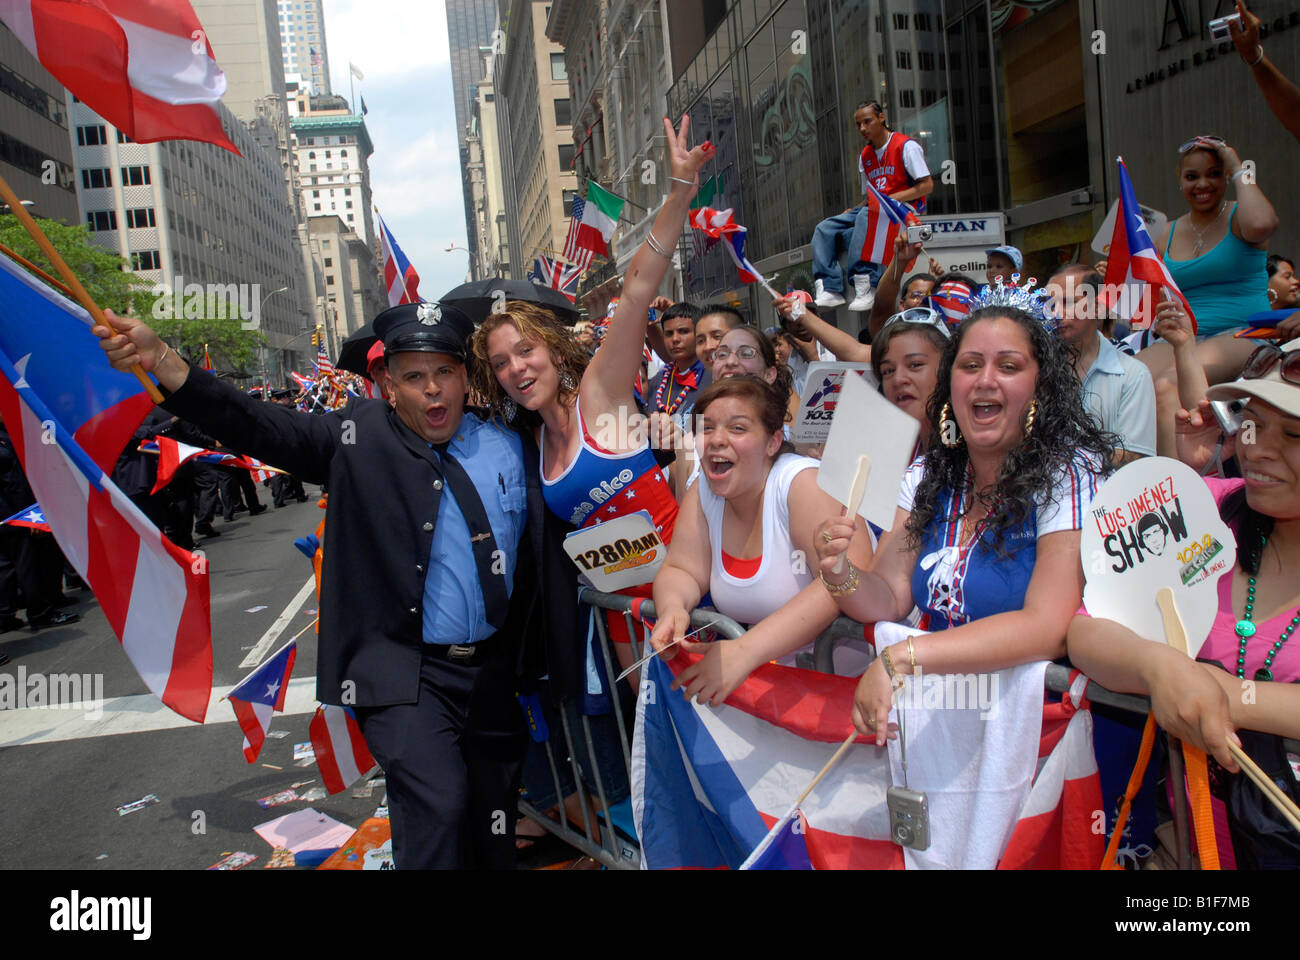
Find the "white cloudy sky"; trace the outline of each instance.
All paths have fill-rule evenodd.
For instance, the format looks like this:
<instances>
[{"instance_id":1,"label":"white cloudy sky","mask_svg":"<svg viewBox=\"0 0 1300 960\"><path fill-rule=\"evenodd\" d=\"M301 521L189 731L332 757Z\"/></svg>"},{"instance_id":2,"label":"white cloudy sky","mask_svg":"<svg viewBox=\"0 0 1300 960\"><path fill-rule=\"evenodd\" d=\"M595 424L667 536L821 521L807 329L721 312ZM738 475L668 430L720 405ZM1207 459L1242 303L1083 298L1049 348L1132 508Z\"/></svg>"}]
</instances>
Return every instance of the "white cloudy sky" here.
<instances>
[{"instance_id":1,"label":"white cloudy sky","mask_svg":"<svg viewBox=\"0 0 1300 960\"><path fill-rule=\"evenodd\" d=\"M469 257L460 250L444 252L448 243L466 247L466 232L451 87L450 58L444 0L323 0L332 91L349 98L349 60L364 74L364 80L355 81L357 93L366 99L366 126L375 147L369 167L374 201L401 247L415 266L421 278L420 293L431 300L465 280Z\"/></svg>"}]
</instances>

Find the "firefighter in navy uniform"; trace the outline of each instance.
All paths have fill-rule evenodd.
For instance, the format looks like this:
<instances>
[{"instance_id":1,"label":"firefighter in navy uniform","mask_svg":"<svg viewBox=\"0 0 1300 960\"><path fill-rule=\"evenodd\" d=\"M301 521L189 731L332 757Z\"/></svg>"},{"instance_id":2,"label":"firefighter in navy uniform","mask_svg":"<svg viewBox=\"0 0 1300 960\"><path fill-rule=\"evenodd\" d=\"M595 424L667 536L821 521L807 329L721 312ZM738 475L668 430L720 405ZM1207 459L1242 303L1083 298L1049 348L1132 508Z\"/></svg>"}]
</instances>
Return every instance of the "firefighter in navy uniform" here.
<instances>
[{"instance_id":1,"label":"firefighter in navy uniform","mask_svg":"<svg viewBox=\"0 0 1300 960\"><path fill-rule=\"evenodd\" d=\"M325 529L317 672L320 701L353 706L368 746L386 772L395 861L398 868L515 867L514 824L521 763L528 737L514 696L525 663L535 664L543 612L538 588L545 516L535 462L527 469L520 435L464 409L468 385L465 362L472 321L454 307L425 303L396 306L377 316L373 327L384 342L392 387L390 400L354 399L338 411L315 416L256 401L188 364L139 321L117 317L122 333L95 327L109 358L121 370L139 361L169 395L164 405L234 447L330 489Z\"/></svg>"}]
</instances>

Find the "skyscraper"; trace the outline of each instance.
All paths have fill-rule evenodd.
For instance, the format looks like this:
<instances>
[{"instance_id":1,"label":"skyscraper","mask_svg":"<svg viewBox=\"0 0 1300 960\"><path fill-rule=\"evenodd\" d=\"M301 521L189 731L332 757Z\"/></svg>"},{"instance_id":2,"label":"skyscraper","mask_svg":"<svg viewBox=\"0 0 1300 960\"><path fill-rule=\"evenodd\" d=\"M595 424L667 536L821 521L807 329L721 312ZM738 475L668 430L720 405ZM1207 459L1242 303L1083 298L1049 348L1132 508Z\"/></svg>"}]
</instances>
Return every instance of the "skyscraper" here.
<instances>
[{"instance_id":1,"label":"skyscraper","mask_svg":"<svg viewBox=\"0 0 1300 960\"><path fill-rule=\"evenodd\" d=\"M484 77L484 52L479 48L492 48L497 19L497 6L494 0L446 0L453 92L465 210L465 220L471 266L479 260L475 210L468 171L469 155L466 139L479 83Z\"/></svg>"},{"instance_id":2,"label":"skyscraper","mask_svg":"<svg viewBox=\"0 0 1300 960\"><path fill-rule=\"evenodd\" d=\"M310 82L312 93L319 96L331 94L322 0L277 0L284 70L286 75L295 74Z\"/></svg>"}]
</instances>

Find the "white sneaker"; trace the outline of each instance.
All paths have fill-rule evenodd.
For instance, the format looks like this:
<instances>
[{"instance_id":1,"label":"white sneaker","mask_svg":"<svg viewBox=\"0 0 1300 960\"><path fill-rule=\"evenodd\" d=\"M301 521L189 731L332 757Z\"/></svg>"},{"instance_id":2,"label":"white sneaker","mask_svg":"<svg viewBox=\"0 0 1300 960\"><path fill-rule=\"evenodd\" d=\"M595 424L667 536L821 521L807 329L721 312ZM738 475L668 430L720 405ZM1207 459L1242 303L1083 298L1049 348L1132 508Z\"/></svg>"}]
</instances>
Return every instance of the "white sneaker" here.
<instances>
[{"instance_id":1,"label":"white sneaker","mask_svg":"<svg viewBox=\"0 0 1300 960\"><path fill-rule=\"evenodd\" d=\"M875 296L870 275L866 274L860 274L852 278L856 292L854 298L848 307L848 311L861 312L870 310L874 303Z\"/></svg>"},{"instance_id":2,"label":"white sneaker","mask_svg":"<svg viewBox=\"0 0 1300 960\"><path fill-rule=\"evenodd\" d=\"M818 306L828 308L834 308L842 305L847 301L838 293L825 290L823 280L817 279L815 282L815 290L814 303Z\"/></svg>"}]
</instances>

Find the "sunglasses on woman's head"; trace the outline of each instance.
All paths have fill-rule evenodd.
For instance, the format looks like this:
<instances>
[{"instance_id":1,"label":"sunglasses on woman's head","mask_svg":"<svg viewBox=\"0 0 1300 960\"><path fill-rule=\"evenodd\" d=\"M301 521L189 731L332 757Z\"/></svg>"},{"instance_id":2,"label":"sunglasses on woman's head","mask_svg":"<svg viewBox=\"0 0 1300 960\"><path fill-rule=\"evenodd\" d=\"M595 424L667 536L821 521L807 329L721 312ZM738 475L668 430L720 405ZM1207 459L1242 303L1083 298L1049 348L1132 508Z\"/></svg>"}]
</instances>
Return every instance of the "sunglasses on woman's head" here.
<instances>
[{"instance_id":1,"label":"sunglasses on woman's head","mask_svg":"<svg viewBox=\"0 0 1300 960\"><path fill-rule=\"evenodd\" d=\"M1179 154L1183 155L1198 147L1217 147L1225 145L1225 141L1220 137L1206 135L1208 136L1198 136L1184 143L1179 149Z\"/></svg>"},{"instance_id":2,"label":"sunglasses on woman's head","mask_svg":"<svg viewBox=\"0 0 1300 960\"><path fill-rule=\"evenodd\" d=\"M1246 380L1259 379L1269 375L1280 362L1281 366L1280 376L1283 381L1300 387L1300 349L1285 351L1275 344L1264 344L1257 348L1251 355L1241 373L1241 379Z\"/></svg>"},{"instance_id":3,"label":"sunglasses on woman's head","mask_svg":"<svg viewBox=\"0 0 1300 960\"><path fill-rule=\"evenodd\" d=\"M928 307L914 307L902 311L893 315L886 320L884 328L896 322L913 323L932 326L939 330L945 338L950 338L950 332L946 322L940 312Z\"/></svg>"},{"instance_id":4,"label":"sunglasses on woman's head","mask_svg":"<svg viewBox=\"0 0 1300 960\"><path fill-rule=\"evenodd\" d=\"M715 363L728 359L733 353L741 360L752 360L759 356L759 351L756 347L748 345L742 345L733 350L724 346L715 349L713 358Z\"/></svg>"}]
</instances>

